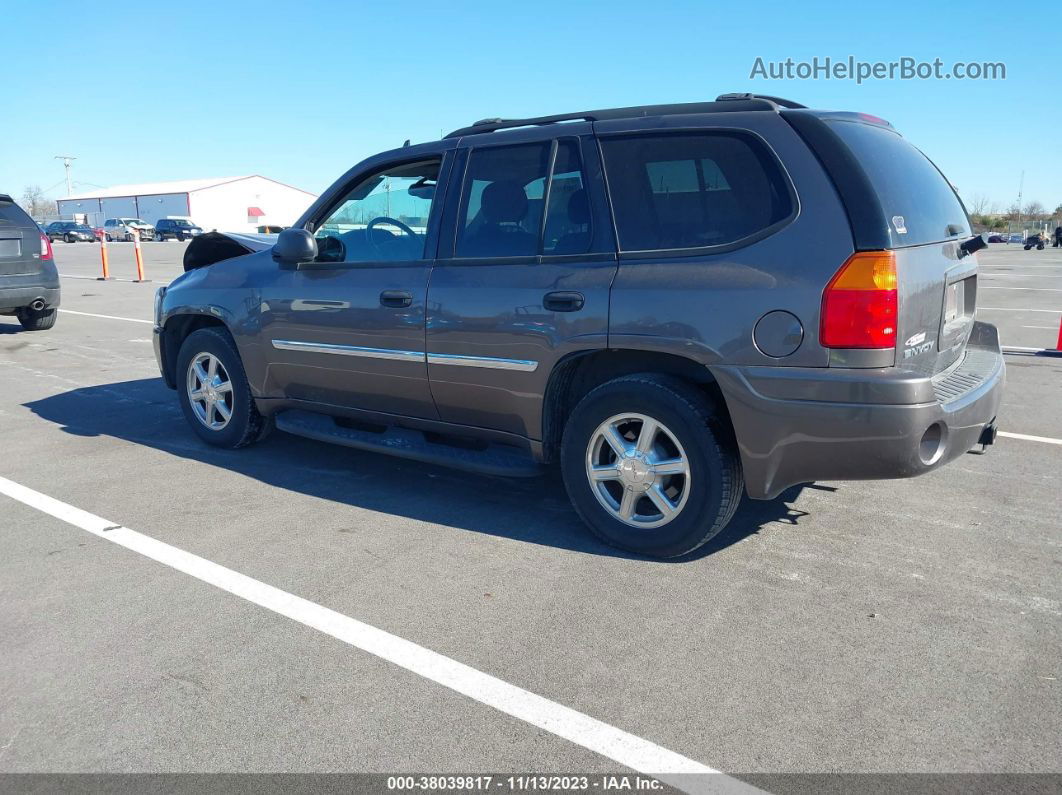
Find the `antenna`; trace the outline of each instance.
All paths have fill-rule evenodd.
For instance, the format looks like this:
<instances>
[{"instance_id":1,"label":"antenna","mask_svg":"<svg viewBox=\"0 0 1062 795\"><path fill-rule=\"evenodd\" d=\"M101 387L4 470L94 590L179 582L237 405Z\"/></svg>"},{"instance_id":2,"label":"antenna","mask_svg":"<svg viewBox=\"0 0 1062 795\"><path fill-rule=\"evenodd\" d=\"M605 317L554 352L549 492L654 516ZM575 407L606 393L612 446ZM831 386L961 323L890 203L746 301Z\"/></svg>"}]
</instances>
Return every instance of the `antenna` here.
<instances>
[{"instance_id":1,"label":"antenna","mask_svg":"<svg viewBox=\"0 0 1062 795\"><path fill-rule=\"evenodd\" d=\"M66 174L66 180L67 196L72 195L72 190L71 175L70 171L71 167L71 161L78 158L75 156L59 155L61 156L54 156L54 159L59 159L63 160Z\"/></svg>"}]
</instances>

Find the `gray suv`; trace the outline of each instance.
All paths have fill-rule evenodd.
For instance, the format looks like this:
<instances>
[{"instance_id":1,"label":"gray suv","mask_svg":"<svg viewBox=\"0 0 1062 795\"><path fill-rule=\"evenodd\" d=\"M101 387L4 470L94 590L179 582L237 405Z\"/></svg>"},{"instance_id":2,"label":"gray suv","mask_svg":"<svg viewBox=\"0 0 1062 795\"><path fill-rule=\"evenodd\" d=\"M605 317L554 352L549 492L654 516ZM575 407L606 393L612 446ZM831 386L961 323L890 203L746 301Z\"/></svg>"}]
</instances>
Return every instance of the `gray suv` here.
<instances>
[{"instance_id":1,"label":"gray suv","mask_svg":"<svg viewBox=\"0 0 1062 795\"><path fill-rule=\"evenodd\" d=\"M185 251L185 274L157 294L155 337L159 365L194 431L208 443L235 448L254 442L272 427L306 437L499 475L534 475L543 464L559 463L572 504L594 533L613 545L642 554L669 558L691 552L726 527L743 497L773 499L789 486L821 479L899 478L925 473L993 439L1005 370L995 327L976 320L977 250L983 246L950 184L929 160L885 121L865 114L814 111L783 99L726 94L713 102L603 110L518 120L487 119L432 142L369 157L340 178L293 226L276 236L206 234Z\"/></svg>"},{"instance_id":2,"label":"gray suv","mask_svg":"<svg viewBox=\"0 0 1062 795\"><path fill-rule=\"evenodd\" d=\"M25 330L45 330L54 326L60 301L60 288L59 277L54 261L51 241L31 218L9 195L0 194L0 315L15 315Z\"/></svg>"}]
</instances>

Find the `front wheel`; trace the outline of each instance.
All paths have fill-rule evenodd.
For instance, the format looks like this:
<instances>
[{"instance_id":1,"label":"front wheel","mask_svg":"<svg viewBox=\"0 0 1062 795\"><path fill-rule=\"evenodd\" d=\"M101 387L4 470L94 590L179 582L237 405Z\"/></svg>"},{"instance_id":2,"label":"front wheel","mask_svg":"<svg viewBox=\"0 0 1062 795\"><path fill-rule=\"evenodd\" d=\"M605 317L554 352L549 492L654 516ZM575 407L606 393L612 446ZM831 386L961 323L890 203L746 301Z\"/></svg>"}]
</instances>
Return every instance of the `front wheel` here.
<instances>
[{"instance_id":1,"label":"front wheel","mask_svg":"<svg viewBox=\"0 0 1062 795\"><path fill-rule=\"evenodd\" d=\"M573 506L592 531L607 543L635 553L662 558L678 557L698 548L724 529L739 505L744 486L740 463L728 428L706 396L694 386L675 378L654 374L637 374L612 380L591 391L575 408L563 432L561 459L564 482Z\"/></svg>"},{"instance_id":2,"label":"front wheel","mask_svg":"<svg viewBox=\"0 0 1062 795\"><path fill-rule=\"evenodd\" d=\"M233 340L227 331L217 328L206 328L195 331L185 339L178 354L176 378L180 404L186 419L200 438L211 445L233 449L245 446L263 437L268 427L267 420L257 411L242 363Z\"/></svg>"},{"instance_id":3,"label":"front wheel","mask_svg":"<svg viewBox=\"0 0 1062 795\"><path fill-rule=\"evenodd\" d=\"M108 242L113 242L113 237L109 234L105 234L105 240Z\"/></svg>"}]
</instances>

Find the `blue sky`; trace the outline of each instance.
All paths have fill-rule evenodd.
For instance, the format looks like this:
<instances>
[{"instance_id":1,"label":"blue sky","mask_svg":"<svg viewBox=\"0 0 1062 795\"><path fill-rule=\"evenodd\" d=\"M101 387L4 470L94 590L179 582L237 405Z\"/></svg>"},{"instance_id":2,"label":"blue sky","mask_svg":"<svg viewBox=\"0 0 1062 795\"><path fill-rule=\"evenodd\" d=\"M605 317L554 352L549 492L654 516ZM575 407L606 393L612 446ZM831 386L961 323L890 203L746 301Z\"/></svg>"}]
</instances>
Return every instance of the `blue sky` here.
<instances>
[{"instance_id":1,"label":"blue sky","mask_svg":"<svg viewBox=\"0 0 1062 795\"><path fill-rule=\"evenodd\" d=\"M1021 33L1026 22L1004 20L999 3L843 3L627 2L401 2L182 2L142 3L104 9L108 4L25 2L6 6L4 29L29 34L5 37L4 101L0 106L0 191L20 195L26 185L38 184L56 198L65 194L62 164L52 156L73 153L75 190L121 183L259 173L317 193L361 158L404 142L427 140L483 117L533 115L603 107L705 100L733 90L781 95L814 107L863 111L885 117L935 160L966 198L981 193L1005 205L1016 199L1021 171L1025 169L1025 197L1053 208L1062 202L1062 112L1057 97L1058 63L1046 28L1033 38ZM905 56L927 61L1003 61L1008 69L1005 81L925 81L753 80L748 77L757 56L772 61L851 56L864 61L893 61Z\"/></svg>"}]
</instances>

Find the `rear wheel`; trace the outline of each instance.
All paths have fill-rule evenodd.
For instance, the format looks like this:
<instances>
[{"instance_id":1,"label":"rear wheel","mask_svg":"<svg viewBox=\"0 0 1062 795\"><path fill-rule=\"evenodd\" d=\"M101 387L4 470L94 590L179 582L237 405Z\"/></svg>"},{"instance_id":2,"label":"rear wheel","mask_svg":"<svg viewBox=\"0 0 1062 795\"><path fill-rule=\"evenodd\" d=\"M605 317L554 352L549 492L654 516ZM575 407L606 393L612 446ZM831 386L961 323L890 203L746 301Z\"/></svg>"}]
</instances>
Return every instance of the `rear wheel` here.
<instances>
[{"instance_id":1,"label":"rear wheel","mask_svg":"<svg viewBox=\"0 0 1062 795\"><path fill-rule=\"evenodd\" d=\"M16 310L16 316L24 330L37 331L50 329L55 325L57 317L57 309L53 308L46 308L41 310L37 310L27 307Z\"/></svg>"},{"instance_id":2,"label":"rear wheel","mask_svg":"<svg viewBox=\"0 0 1062 795\"><path fill-rule=\"evenodd\" d=\"M616 379L593 390L579 403L564 430L561 454L564 482L573 505L592 531L609 544L640 554L670 559L693 551L724 529L740 502L743 483L740 463L727 429L708 400L697 388L676 378L653 374L639 374Z\"/></svg>"},{"instance_id":3,"label":"rear wheel","mask_svg":"<svg viewBox=\"0 0 1062 795\"><path fill-rule=\"evenodd\" d=\"M215 327L194 331L182 344L177 359L177 387L182 411L197 435L211 445L228 448L243 447L263 437L269 426L268 421L258 411L253 400L242 363L233 340L227 331Z\"/></svg>"},{"instance_id":4,"label":"rear wheel","mask_svg":"<svg viewBox=\"0 0 1062 795\"><path fill-rule=\"evenodd\" d=\"M105 240L108 242L113 242L113 237L109 234L105 234Z\"/></svg>"},{"instance_id":5,"label":"rear wheel","mask_svg":"<svg viewBox=\"0 0 1062 795\"><path fill-rule=\"evenodd\" d=\"M76 243L77 239L72 235L67 235L64 239L66 243Z\"/></svg>"}]
</instances>

